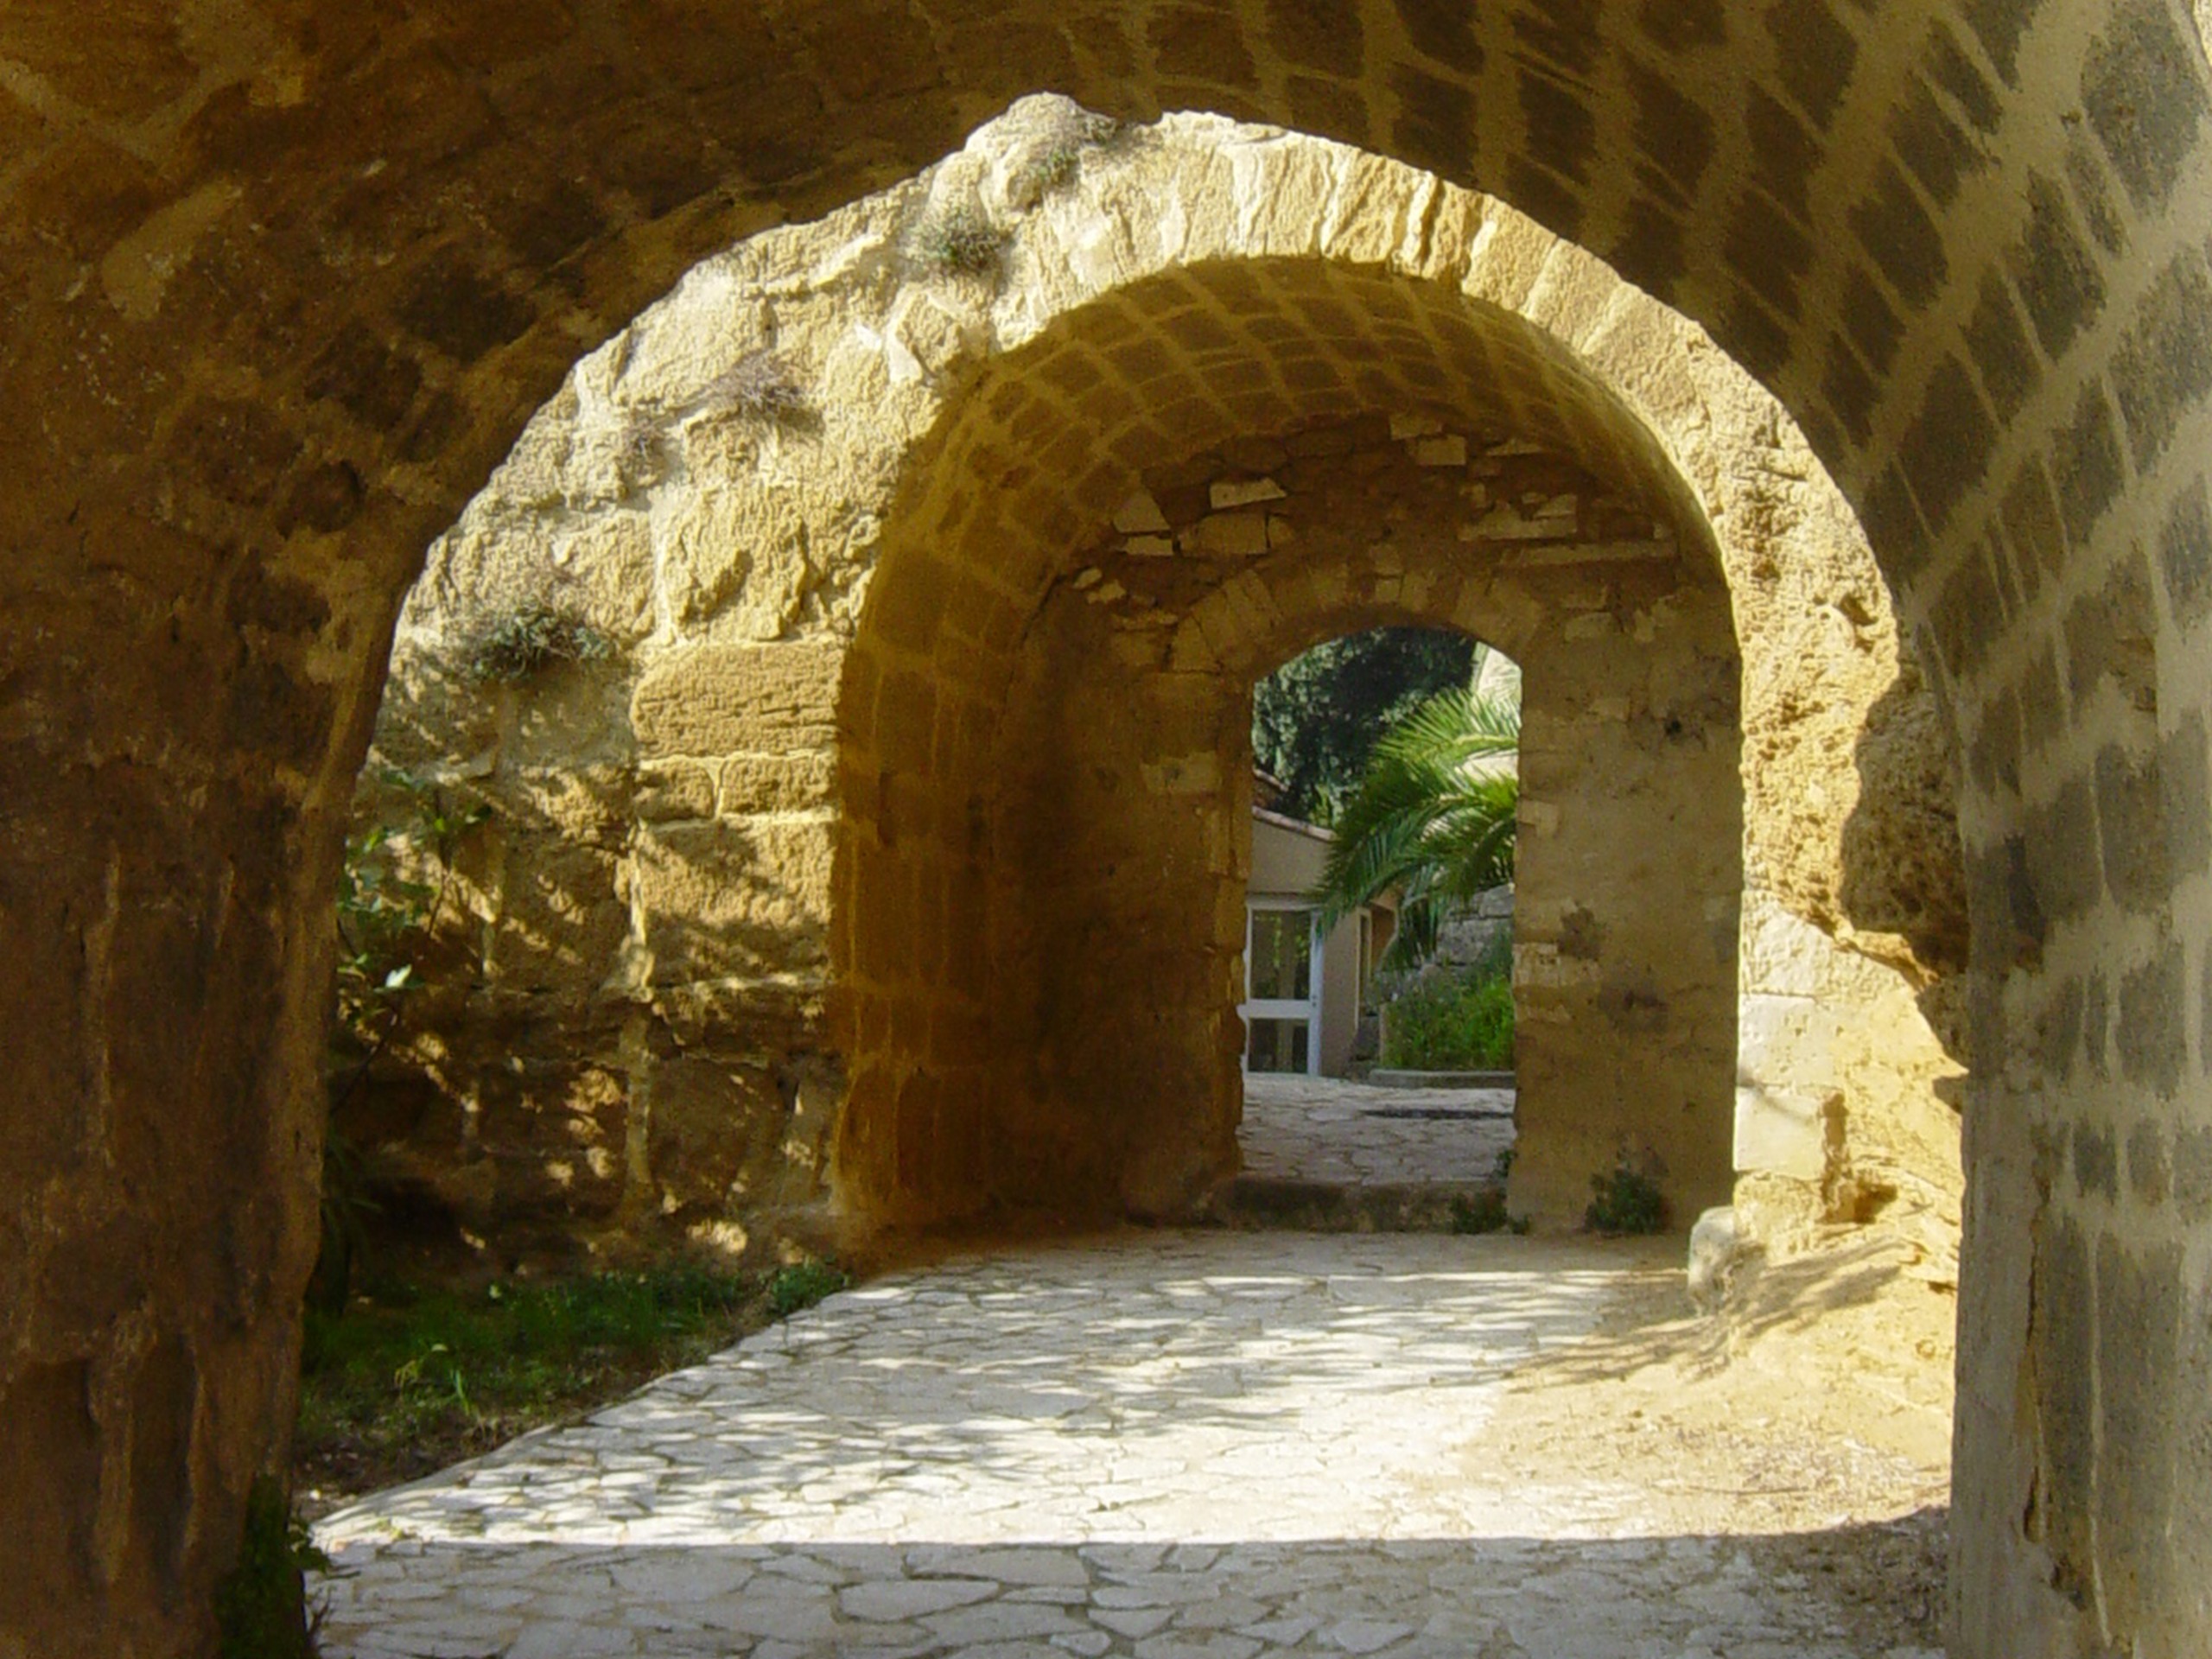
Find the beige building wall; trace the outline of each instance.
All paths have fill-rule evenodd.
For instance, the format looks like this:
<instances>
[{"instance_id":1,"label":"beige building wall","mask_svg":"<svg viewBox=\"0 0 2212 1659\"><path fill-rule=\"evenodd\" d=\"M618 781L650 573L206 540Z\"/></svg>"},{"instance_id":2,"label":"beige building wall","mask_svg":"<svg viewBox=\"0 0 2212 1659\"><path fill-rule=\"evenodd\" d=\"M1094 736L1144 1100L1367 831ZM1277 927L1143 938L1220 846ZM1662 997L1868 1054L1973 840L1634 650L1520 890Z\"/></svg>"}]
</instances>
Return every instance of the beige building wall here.
<instances>
[{"instance_id":1,"label":"beige building wall","mask_svg":"<svg viewBox=\"0 0 2212 1659\"><path fill-rule=\"evenodd\" d=\"M1252 849L1247 903L1266 898L1294 902L1310 894L1321 879L1328 842L1326 832L1255 807L1251 817ZM1355 912L1339 919L1323 939L1319 962L1320 1014L1313 1035L1319 1076L1346 1076L1358 1018L1360 916Z\"/></svg>"}]
</instances>

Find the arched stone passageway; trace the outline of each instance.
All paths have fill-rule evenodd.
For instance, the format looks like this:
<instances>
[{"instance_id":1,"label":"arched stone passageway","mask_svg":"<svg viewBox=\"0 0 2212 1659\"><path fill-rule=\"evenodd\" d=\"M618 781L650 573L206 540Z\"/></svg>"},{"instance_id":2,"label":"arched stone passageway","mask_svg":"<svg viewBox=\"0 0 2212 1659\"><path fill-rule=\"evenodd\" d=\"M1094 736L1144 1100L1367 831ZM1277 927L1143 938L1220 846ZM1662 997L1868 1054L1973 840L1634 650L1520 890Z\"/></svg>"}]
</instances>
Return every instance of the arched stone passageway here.
<instances>
[{"instance_id":1,"label":"arched stone passageway","mask_svg":"<svg viewBox=\"0 0 2212 1659\"><path fill-rule=\"evenodd\" d=\"M854 1088L839 1141L841 1193L866 1213L944 1219L975 1209L1183 1216L1236 1169L1245 887L1250 857L1251 683L1320 638L1388 622L1455 625L1513 653L1526 673L1520 908L1520 1099L1515 1200L1548 1226L1579 1221L1594 1175L1624 1160L1659 1179L1678 1217L1732 1196L1742 830L1736 651L1725 585L1699 524L1684 539L1523 439L1443 431L1433 417L1313 423L1154 468L1120 506L1124 531L1060 556L1002 667L976 639L933 654L934 695L1002 709L964 769L915 747L895 703L847 743L849 778L913 779L953 810L862 798L847 821ZM926 528L916 539L949 574L994 577L1001 535L960 543ZM869 899L940 882L978 898L879 925ZM864 617L849 681L865 687L898 671ZM1288 305L1232 316L1249 330L1297 313ZM1302 272L1240 271L1295 290ZM944 845L930 827L950 820L963 838Z\"/></svg>"},{"instance_id":2,"label":"arched stone passageway","mask_svg":"<svg viewBox=\"0 0 2212 1659\"><path fill-rule=\"evenodd\" d=\"M91 22L33 7L5 24L9 346L0 380L29 445L0 499L12 550L7 612L9 1001L28 1058L3 1162L11 1207L5 1463L35 1554L1 1616L47 1649L166 1648L198 1639L250 1472L274 1446L311 1228L316 1042L330 950L321 924L392 610L416 561L574 358L703 251L775 216L815 211L936 155L979 114L1042 84L1136 115L1169 102L1251 111L1354 137L1501 192L1695 318L1783 397L1865 518L1907 616L1930 627L1966 762L1980 1048L2008 1058L1978 1073L1971 1118L1959 1508L1965 1650L2202 1646L2205 1483L2186 1453L2202 1414L2171 1380L2202 1369L2206 880L2205 407L2206 66L2179 0L2050 0L2039 6L1652 9L1623 1L1562 27L1547 10L1348 6L1325 36L1256 9L837 6L694 12L679 32L644 7L409 19L157 8Z\"/></svg>"},{"instance_id":3,"label":"arched stone passageway","mask_svg":"<svg viewBox=\"0 0 2212 1659\"><path fill-rule=\"evenodd\" d=\"M821 224L743 244L588 361L435 556L403 627L378 756L467 780L499 804L468 936L470 1010L428 1031L423 1067L460 1106L398 1137L477 1231L499 1231L557 1193L583 1226L653 1217L725 1240L803 1222L830 1147L848 1218L936 1221L1001 1204L1176 1211L1221 1176L1235 1106L1232 973L1246 688L1273 652L1355 614L1428 615L1505 643L1554 636L1538 730L1565 770L1603 751L1621 781L1538 827L1565 880L1530 935L1541 1101L1554 1046L1589 1121L1519 1166L1520 1192L1554 1224L1580 1217L1590 1178L1624 1156L1666 1169L1681 1221L1727 1192L1732 1163L1802 1220L1875 1192L1955 1216L1951 1114L1929 1084L1954 1069L1914 998L1949 969L1941 905L1920 905L1912 940L1877 931L1916 893L1955 891L1941 755L1861 537L1784 416L1692 327L1505 208L1338 146L1192 118L1103 143L1049 100L992 128L931 177ZM1081 885L1067 787L1037 766L1103 775L1052 722L1077 683L1103 728L1158 728L1193 752L1119 758L1128 794L1090 823L1096 864L1144 888L1137 843L1181 835L1198 884L1118 927L1136 972L1121 1002L1043 998L1062 976L1033 896ZM493 698L467 678L483 629L528 606L555 606L611 643L610 662ZM1621 828L1649 804L1627 779L1673 747L1684 801L1713 804L1675 842L1680 906L1669 942L1586 901L1669 878ZM938 270L914 241L978 203L1022 228L982 273ZM773 372L819 404L795 423L732 405L732 383ZM1060 661L1051 642L1109 593L1145 613ZM1732 588L1745 644L1757 766L1739 768ZM1846 867L1843 814L1871 754L1887 757ZM1134 1075L1128 1033L1159 1028L1168 1004L1192 1011ZM1679 1099L1659 1055L1686 1045L1706 1074ZM1657 982L1679 973L1713 1006L1692 1016ZM1663 635L1681 660L1647 682L1635 667ZM558 1037L525 1061L512 1033L534 1022ZM1348 469L1370 481L1363 507L1328 486ZM1033 188L1040 156L1077 175Z\"/></svg>"}]
</instances>

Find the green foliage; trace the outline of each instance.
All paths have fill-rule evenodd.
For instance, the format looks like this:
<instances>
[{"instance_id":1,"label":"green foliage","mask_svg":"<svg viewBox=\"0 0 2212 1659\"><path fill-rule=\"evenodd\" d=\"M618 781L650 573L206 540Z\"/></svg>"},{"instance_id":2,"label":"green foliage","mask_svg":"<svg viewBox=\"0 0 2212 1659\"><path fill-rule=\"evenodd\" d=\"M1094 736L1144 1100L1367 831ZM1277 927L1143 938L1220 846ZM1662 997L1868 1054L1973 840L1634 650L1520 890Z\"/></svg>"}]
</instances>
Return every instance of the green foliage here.
<instances>
[{"instance_id":1,"label":"green foliage","mask_svg":"<svg viewBox=\"0 0 2212 1659\"><path fill-rule=\"evenodd\" d=\"M950 274L984 277L998 272L1007 236L973 207L957 205L943 210L925 219L915 234L914 245L920 258L931 266Z\"/></svg>"},{"instance_id":2,"label":"green foliage","mask_svg":"<svg viewBox=\"0 0 2212 1659\"><path fill-rule=\"evenodd\" d=\"M769 1282L768 1294L771 1310L779 1319L813 1306L850 1285L850 1277L831 1262L815 1261L785 1266L777 1271Z\"/></svg>"},{"instance_id":3,"label":"green foliage","mask_svg":"<svg viewBox=\"0 0 2212 1659\"><path fill-rule=\"evenodd\" d=\"M1508 1214L1504 1193L1489 1189L1471 1198L1455 1196L1449 1205L1452 1233L1459 1235L1479 1235L1503 1231L1526 1232L1528 1224L1525 1219L1517 1221Z\"/></svg>"},{"instance_id":4,"label":"green foliage","mask_svg":"<svg viewBox=\"0 0 2212 1659\"><path fill-rule=\"evenodd\" d=\"M336 910L338 940L335 1038L351 1053L340 1060L344 1079L333 1088L331 1113L334 1120L402 1025L407 999L419 988L422 956L450 895L455 859L464 837L490 816L488 804L461 800L397 768L385 768L379 779L405 806L395 819L347 837L339 876ZM355 1257L364 1243L365 1218L376 1211L354 1150L334 1120L326 1128L321 1191L322 1244L309 1295L320 1306L344 1306ZM438 874L435 883L418 879L425 864Z\"/></svg>"},{"instance_id":5,"label":"green foliage","mask_svg":"<svg viewBox=\"0 0 2212 1659\"><path fill-rule=\"evenodd\" d=\"M558 664L601 661L613 654L613 643L587 622L538 601L532 601L486 621L470 641L466 659L470 676L484 682L518 683Z\"/></svg>"},{"instance_id":6,"label":"green foliage","mask_svg":"<svg viewBox=\"0 0 2212 1659\"><path fill-rule=\"evenodd\" d=\"M695 1363L773 1317L783 1317L849 1282L834 1265L815 1262L769 1274L730 1272L683 1263L550 1281L500 1281L477 1289L384 1287L375 1298L357 1298L340 1313L310 1306L306 1319L297 1446L307 1467L339 1462L386 1480L406 1479L572 1412L594 1407L666 1370Z\"/></svg>"},{"instance_id":7,"label":"green foliage","mask_svg":"<svg viewBox=\"0 0 2212 1659\"><path fill-rule=\"evenodd\" d=\"M1518 702L1478 694L1462 686L1427 699L1378 741L1359 787L1339 814L1318 897L1325 925L1394 888L1399 894L1397 928L1382 963L1387 969L1410 969L1433 955L1440 926L1448 910L1512 879L1517 808Z\"/></svg>"},{"instance_id":8,"label":"green foliage","mask_svg":"<svg viewBox=\"0 0 2212 1659\"><path fill-rule=\"evenodd\" d=\"M453 861L464 836L490 817L490 806L480 801L464 801L397 768L385 768L378 779L405 804L402 816L347 837L338 881L339 1007L340 1024L365 1042L371 1042L385 1015L415 986L419 955L449 894ZM400 855L408 852L435 867L441 878L434 884L409 873Z\"/></svg>"},{"instance_id":9,"label":"green foliage","mask_svg":"<svg viewBox=\"0 0 2212 1659\"><path fill-rule=\"evenodd\" d=\"M1417 1070L1511 1069L1514 1058L1514 1001L1510 977L1431 976L1415 983L1387 1007L1382 1061L1386 1066Z\"/></svg>"},{"instance_id":10,"label":"green foliage","mask_svg":"<svg viewBox=\"0 0 2212 1659\"><path fill-rule=\"evenodd\" d=\"M249 1493L242 1543L236 1566L218 1588L216 1599L219 1659L312 1659L317 1650L314 1634L319 1620L309 1618L303 1573L330 1569L330 1560L313 1544L305 1524L294 1516L282 1487L267 1474L257 1479Z\"/></svg>"},{"instance_id":11,"label":"green foliage","mask_svg":"<svg viewBox=\"0 0 2212 1659\"><path fill-rule=\"evenodd\" d=\"M1610 1173L1593 1174L1590 1181L1595 1196L1586 1211L1585 1224L1588 1230L1608 1236L1657 1234L1665 1229L1665 1202L1656 1183L1633 1166L1624 1155Z\"/></svg>"},{"instance_id":12,"label":"green foliage","mask_svg":"<svg viewBox=\"0 0 2212 1659\"><path fill-rule=\"evenodd\" d=\"M1461 634L1427 630L1389 627L1323 643L1262 678L1254 687L1253 744L1256 762L1285 785L1284 810L1314 822L1331 823L1356 789L1380 734L1437 692L1470 682L1475 646Z\"/></svg>"}]
</instances>

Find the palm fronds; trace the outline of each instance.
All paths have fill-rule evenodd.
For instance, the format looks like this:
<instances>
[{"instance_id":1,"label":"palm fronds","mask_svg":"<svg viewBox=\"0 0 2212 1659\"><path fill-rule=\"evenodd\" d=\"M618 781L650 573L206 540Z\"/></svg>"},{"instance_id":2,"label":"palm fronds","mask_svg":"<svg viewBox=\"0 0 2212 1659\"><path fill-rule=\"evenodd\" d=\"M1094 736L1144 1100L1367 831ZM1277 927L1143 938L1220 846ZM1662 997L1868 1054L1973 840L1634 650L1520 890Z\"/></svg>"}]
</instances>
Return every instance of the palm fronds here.
<instances>
[{"instance_id":1,"label":"palm fronds","mask_svg":"<svg viewBox=\"0 0 2212 1659\"><path fill-rule=\"evenodd\" d=\"M1317 898L1325 926L1394 887L1400 893L1397 929L1382 965L1395 969L1414 966L1433 952L1443 917L1452 906L1512 879L1518 787L1516 764L1521 728L1518 703L1455 688L1425 701L1378 743L1359 787L1341 811Z\"/></svg>"}]
</instances>

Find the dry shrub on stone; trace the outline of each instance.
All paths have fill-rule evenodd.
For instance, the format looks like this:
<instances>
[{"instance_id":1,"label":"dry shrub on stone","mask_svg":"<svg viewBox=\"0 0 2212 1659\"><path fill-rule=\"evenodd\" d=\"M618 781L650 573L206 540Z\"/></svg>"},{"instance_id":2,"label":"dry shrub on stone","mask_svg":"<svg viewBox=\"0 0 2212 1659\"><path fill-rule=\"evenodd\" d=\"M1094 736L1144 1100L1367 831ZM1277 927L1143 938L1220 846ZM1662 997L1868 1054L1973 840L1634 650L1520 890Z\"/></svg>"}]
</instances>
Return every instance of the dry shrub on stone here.
<instances>
[{"instance_id":1,"label":"dry shrub on stone","mask_svg":"<svg viewBox=\"0 0 2212 1659\"><path fill-rule=\"evenodd\" d=\"M976 208L963 205L942 209L928 216L915 232L914 245L917 255L927 265L948 274L971 276L989 276L999 271L1007 236Z\"/></svg>"},{"instance_id":2,"label":"dry shrub on stone","mask_svg":"<svg viewBox=\"0 0 2212 1659\"><path fill-rule=\"evenodd\" d=\"M1084 150L1109 142L1120 131L1120 124L1112 118L1084 109L1067 100L1056 100L1059 106L1035 137L1033 154L1013 175L1007 194L1011 205L1025 210L1036 205L1045 195L1073 181L1080 170Z\"/></svg>"},{"instance_id":3,"label":"dry shrub on stone","mask_svg":"<svg viewBox=\"0 0 2212 1659\"><path fill-rule=\"evenodd\" d=\"M668 473L668 462L661 430L649 420L633 418L623 426L617 440L615 462L626 491L643 490L661 480Z\"/></svg>"},{"instance_id":4,"label":"dry shrub on stone","mask_svg":"<svg viewBox=\"0 0 2212 1659\"><path fill-rule=\"evenodd\" d=\"M784 421L803 414L808 407L807 395L785 359L772 349L763 347L747 352L736 363L710 381L697 401L705 410L731 412L750 420Z\"/></svg>"},{"instance_id":5,"label":"dry shrub on stone","mask_svg":"<svg viewBox=\"0 0 2212 1659\"><path fill-rule=\"evenodd\" d=\"M472 677L483 681L516 683L557 665L601 661L613 655L613 645L605 635L580 619L534 601L485 623L470 642L466 656Z\"/></svg>"}]
</instances>

